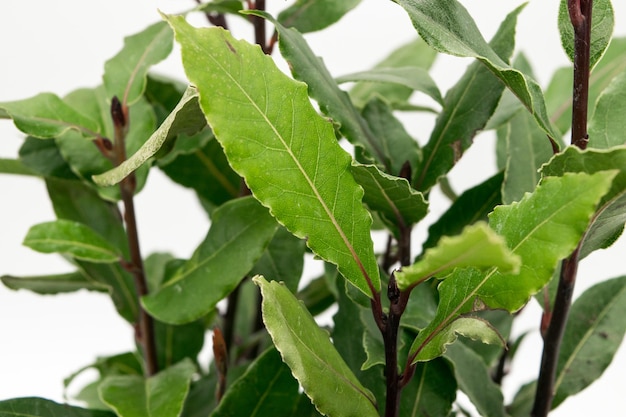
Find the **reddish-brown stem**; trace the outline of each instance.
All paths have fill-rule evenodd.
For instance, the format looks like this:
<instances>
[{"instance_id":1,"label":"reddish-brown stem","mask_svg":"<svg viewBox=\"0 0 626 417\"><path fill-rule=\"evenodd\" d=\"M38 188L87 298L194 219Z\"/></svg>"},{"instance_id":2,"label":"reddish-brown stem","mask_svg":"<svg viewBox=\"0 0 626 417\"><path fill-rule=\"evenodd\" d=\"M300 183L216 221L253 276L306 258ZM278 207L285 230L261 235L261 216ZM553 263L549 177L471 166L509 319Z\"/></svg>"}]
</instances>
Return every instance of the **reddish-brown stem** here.
<instances>
[{"instance_id":1,"label":"reddish-brown stem","mask_svg":"<svg viewBox=\"0 0 626 417\"><path fill-rule=\"evenodd\" d=\"M218 13L205 12L205 15L208 21L213 25L217 27L221 27L228 30L228 25L225 17L224 14ZM196 0L196 3L200 5L202 4L202 0Z\"/></svg>"},{"instance_id":2,"label":"reddish-brown stem","mask_svg":"<svg viewBox=\"0 0 626 417\"><path fill-rule=\"evenodd\" d=\"M249 18L254 28L255 39L255 43L261 46L264 53L269 54L270 52L269 46L267 42L266 35L266 24L265 19L259 16L250 15ZM247 1L248 7L255 10L264 11L266 7L265 0L256 0L256 2Z\"/></svg>"}]
</instances>

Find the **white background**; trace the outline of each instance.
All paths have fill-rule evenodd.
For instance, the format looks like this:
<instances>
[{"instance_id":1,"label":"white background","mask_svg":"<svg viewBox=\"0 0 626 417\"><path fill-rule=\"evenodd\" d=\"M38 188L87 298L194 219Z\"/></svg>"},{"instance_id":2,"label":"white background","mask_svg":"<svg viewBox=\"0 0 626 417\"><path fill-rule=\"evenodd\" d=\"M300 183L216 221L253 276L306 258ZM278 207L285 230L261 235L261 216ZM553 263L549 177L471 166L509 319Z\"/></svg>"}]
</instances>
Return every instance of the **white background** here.
<instances>
[{"instance_id":1,"label":"white background","mask_svg":"<svg viewBox=\"0 0 626 417\"><path fill-rule=\"evenodd\" d=\"M157 8L167 13L176 13L194 5L192 0L167 1L3 0L0 4L0 101L18 100L47 90L62 96L78 87L99 85L104 62L121 48L124 36L137 32L159 19ZM0 400L20 396L38 396L63 401L62 379L99 356L123 352L133 348L132 330L116 314L109 299L105 295L82 292L60 296L39 296L23 291L15 292L0 286ZM384 0L363 0L362 4L349 14L335 27L307 36L317 54L321 55L334 76L365 69L385 56L393 47L411 39L415 33L406 14L396 5ZM39 254L21 246L21 242L31 224L50 220L54 217L41 180L3 175L0 179L0 274L28 275L66 272L70 267L56 256ZM136 200L143 253L166 250L187 258L206 233L208 223L191 192L181 189L154 170L145 189ZM517 47L528 55L541 85L545 87L554 68L569 64L560 46L556 26L557 1L532 0L519 18ZM617 357L602 379L581 394L566 401L552 416L619 415L626 404L623 390L626 367L626 350L623 346ZM453 171L452 184L459 191L481 181L495 171L491 150L494 138L483 135ZM581 264L576 294L599 280L624 274L623 256L626 249L626 239L622 238L614 247L591 256ZM504 16L522 2L509 0L463 0L475 19L488 40ZM540 340L535 330L524 344L505 387L509 399L519 384L537 376ZM450 87L470 60L444 57L437 62L434 77L443 91ZM14 158L23 138L9 121L0 121L0 158ZM515 329L518 333L535 327L539 321L538 308L532 304L523 312L523 323ZM616 10L616 34L626 36L626 2L618 0L613 2ZM172 57L156 68L160 72L184 78L176 50ZM428 136L432 120L411 123L409 114L407 127L422 143ZM250 38L250 31L231 18L235 36ZM283 0L268 0L270 12L276 12L290 4ZM431 220L444 206L434 197ZM425 226L416 231L416 240L424 239ZM194 24L205 24L201 15L191 19ZM208 360L208 353L203 353L203 360Z\"/></svg>"}]
</instances>

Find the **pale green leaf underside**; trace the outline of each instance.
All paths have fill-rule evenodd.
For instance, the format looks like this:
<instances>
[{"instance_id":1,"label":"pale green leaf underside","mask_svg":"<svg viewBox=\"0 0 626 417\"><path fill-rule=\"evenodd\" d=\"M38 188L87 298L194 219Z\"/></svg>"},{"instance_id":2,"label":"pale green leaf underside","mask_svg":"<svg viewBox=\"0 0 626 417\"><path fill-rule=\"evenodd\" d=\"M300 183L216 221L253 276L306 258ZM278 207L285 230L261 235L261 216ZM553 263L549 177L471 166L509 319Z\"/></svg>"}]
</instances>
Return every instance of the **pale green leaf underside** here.
<instances>
[{"instance_id":1,"label":"pale green leaf underside","mask_svg":"<svg viewBox=\"0 0 626 417\"><path fill-rule=\"evenodd\" d=\"M509 251L504 239L498 235L483 222L478 222L463 229L460 235L452 237L443 236L437 246L426 251L423 258L413 265L403 268L395 274L400 289L405 289L415 285L433 276L443 277L458 267L472 267L484 269L495 267L504 272L515 274L520 269L520 258Z\"/></svg>"},{"instance_id":2,"label":"pale green leaf underside","mask_svg":"<svg viewBox=\"0 0 626 417\"><path fill-rule=\"evenodd\" d=\"M332 124L317 114L309 101L306 85L286 77L258 47L235 39L221 28L196 29L187 24L182 17L168 17L182 48L183 63L190 81L197 86L200 96L200 104L232 167L243 177L256 198L269 208L271 213L295 235L307 239L307 244L320 257L337 265L342 274L368 296L381 285L370 233L371 217L362 205L363 190L358 186L350 173L351 158L337 143Z\"/></svg>"},{"instance_id":3,"label":"pale green leaf underside","mask_svg":"<svg viewBox=\"0 0 626 417\"><path fill-rule=\"evenodd\" d=\"M119 417L176 417L180 416L192 377L196 370L195 365L190 360L185 360L147 379L140 376L109 376L99 385L99 391L102 401L113 409Z\"/></svg>"},{"instance_id":4,"label":"pale green leaf underside","mask_svg":"<svg viewBox=\"0 0 626 417\"><path fill-rule=\"evenodd\" d=\"M415 27L424 40L437 51L463 57L472 57L477 59L487 66L519 99L534 117L538 125L551 137L555 138L559 136L552 126L547 115L542 91L538 84L531 78L505 63L483 38L474 21L465 8L455 0L396 0L407 11Z\"/></svg>"},{"instance_id":5,"label":"pale green leaf underside","mask_svg":"<svg viewBox=\"0 0 626 417\"><path fill-rule=\"evenodd\" d=\"M118 166L102 174L92 176L95 183L101 186L109 186L117 184L124 178L137 169L157 153L162 147L167 146L169 142L176 138L180 134L184 133L190 135L195 133L207 125L203 114L198 105L198 94L196 88L189 86L180 101L174 109L167 117L161 125L140 148L137 152Z\"/></svg>"},{"instance_id":6,"label":"pale green leaf underside","mask_svg":"<svg viewBox=\"0 0 626 417\"><path fill-rule=\"evenodd\" d=\"M63 253L68 254L78 259L99 263L109 263L119 261L120 254L116 247L109 243L96 232L87 226L81 223L65 220L58 220L50 222L42 223L32 226L24 239L23 244L34 250L45 253Z\"/></svg>"},{"instance_id":7,"label":"pale green leaf underside","mask_svg":"<svg viewBox=\"0 0 626 417\"><path fill-rule=\"evenodd\" d=\"M440 300L435 318L416 338L411 348L411 354L422 360L432 359L444 347L434 340L461 315L485 308L504 309L513 312L520 308L550 280L559 261L569 255L577 245L586 229L599 201L608 190L615 175L615 171L603 171L592 175L568 173L561 177L546 177L532 194L528 194L520 201L507 206L498 206L490 216L489 226L505 239L510 250L521 258L522 264L519 274L500 273L495 268L486 272L471 268L457 268L438 285Z\"/></svg>"},{"instance_id":8,"label":"pale green leaf underside","mask_svg":"<svg viewBox=\"0 0 626 417\"><path fill-rule=\"evenodd\" d=\"M252 279L261 288L263 319L276 347L300 384L320 412L328 416L345 417L378 417L373 396L356 378L330 341L328 333L320 328L306 309L285 286L274 281L268 282L261 275Z\"/></svg>"}]
</instances>

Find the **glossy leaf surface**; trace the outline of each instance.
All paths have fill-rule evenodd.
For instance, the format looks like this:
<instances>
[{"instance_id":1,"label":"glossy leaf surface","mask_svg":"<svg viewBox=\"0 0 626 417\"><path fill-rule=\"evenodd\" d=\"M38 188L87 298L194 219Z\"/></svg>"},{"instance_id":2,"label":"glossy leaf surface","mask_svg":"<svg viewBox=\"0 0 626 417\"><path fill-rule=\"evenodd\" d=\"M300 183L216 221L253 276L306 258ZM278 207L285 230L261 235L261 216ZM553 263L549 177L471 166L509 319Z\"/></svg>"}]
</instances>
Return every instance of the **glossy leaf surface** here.
<instances>
[{"instance_id":1,"label":"glossy leaf surface","mask_svg":"<svg viewBox=\"0 0 626 417\"><path fill-rule=\"evenodd\" d=\"M313 318L297 299L292 295L286 287L276 282L267 282L263 277L257 276L254 281L261 289L263 300L262 306L264 323L283 359L289 366L293 374L321 413L329 416L344 417L378 417L373 396L355 377L330 341L328 333L318 327ZM341 392L341 401L337 401L337 394Z\"/></svg>"},{"instance_id":2,"label":"glossy leaf surface","mask_svg":"<svg viewBox=\"0 0 626 417\"><path fill-rule=\"evenodd\" d=\"M142 298L142 303L148 312L159 320L174 324L186 323L199 318L211 311L221 299L231 292L251 269L260 257L276 231L277 224L264 207L251 197L246 197L226 203L214 212L211 227L205 239L186 263L182 265L168 282L156 292Z\"/></svg>"},{"instance_id":3,"label":"glossy leaf surface","mask_svg":"<svg viewBox=\"0 0 626 417\"><path fill-rule=\"evenodd\" d=\"M170 17L170 21L182 46L183 62L190 80L197 86L200 93L200 104L217 138L222 145L231 165L243 177L257 199L270 208L270 212L295 235L302 238L307 237L307 244L318 256L337 265L342 273L364 293L371 294L370 283L377 290L379 286L379 276L370 235L371 216L360 204L363 192L349 173L351 157L338 146L331 124L316 113L308 98L306 85L287 78L259 48L235 39L223 29L194 29L180 17ZM218 90L215 85L230 87Z\"/></svg>"}]
</instances>

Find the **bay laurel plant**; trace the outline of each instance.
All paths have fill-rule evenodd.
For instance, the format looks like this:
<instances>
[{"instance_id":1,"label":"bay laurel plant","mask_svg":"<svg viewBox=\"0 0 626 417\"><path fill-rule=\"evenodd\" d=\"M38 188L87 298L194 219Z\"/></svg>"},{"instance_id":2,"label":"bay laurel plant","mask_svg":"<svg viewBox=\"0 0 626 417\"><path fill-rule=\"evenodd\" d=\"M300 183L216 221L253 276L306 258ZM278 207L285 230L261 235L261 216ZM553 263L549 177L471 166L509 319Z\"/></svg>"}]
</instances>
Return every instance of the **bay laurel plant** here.
<instances>
[{"instance_id":1,"label":"bay laurel plant","mask_svg":"<svg viewBox=\"0 0 626 417\"><path fill-rule=\"evenodd\" d=\"M105 63L102 84L95 88L80 88L63 97L48 93L0 104L0 117L11 120L26 136L17 158L0 160L0 173L36 176L44 181L57 218L31 227L23 243L37 252L62 254L74 268L64 275L1 277L5 286L48 294L83 289L108 292L119 314L135 329L136 351L100 358L90 366L100 377L81 391L71 406L36 397L0 401L0 416L330 416L468 416L456 397L462 391L482 417L543 416L600 377L611 361L626 332L626 275L600 282L572 301L579 260L610 245L621 235L626 219L626 39L612 39L614 17L610 0L561 0L558 23L562 45L574 64L559 71L544 92L533 78L531 67L522 53L514 56L516 24L525 4L511 10L489 42L458 0L397 0L379 5L403 9L420 38L393 51L375 67L336 79L312 50L302 34L341 24L341 18L360 1L295 1L274 17L265 10L265 1L214 0L188 12L205 14L209 27L193 27L184 15L168 15L139 33L127 37L121 51ZM134 201L151 169L194 191L212 221L207 235L189 259L141 252ZM516 314L529 302L544 308L539 328L545 342L536 381L521 387L512 401L505 403L501 386L522 337L510 333ZM498 173L457 196L446 179L480 131L495 130ZM444 95L428 73L439 53L475 59ZM434 188L445 190L450 206L429 228L422 248L412 247L412 232L422 226ZM174 43L179 43L186 81L154 75L150 68L170 55ZM435 125L420 146L404 124L421 112L437 113ZM304 258L312 254L326 263L323 274L301 282ZM249 21L254 39L235 39L228 30L231 18ZM204 364L197 356L205 343L213 347L213 361ZM416 106L410 99L414 92L430 97L433 106ZM334 314L322 328L314 318L333 306ZM290 75L280 71L273 59L278 54L289 64ZM385 241L374 250L373 233Z\"/></svg>"}]
</instances>

